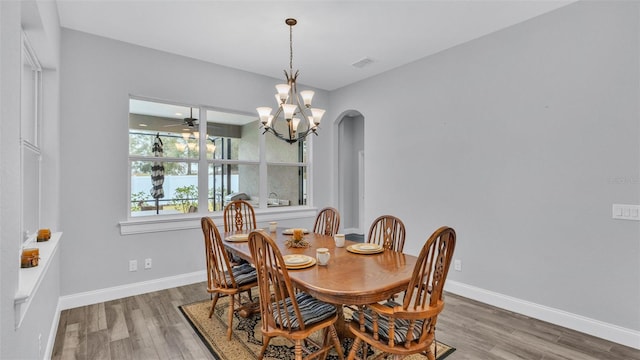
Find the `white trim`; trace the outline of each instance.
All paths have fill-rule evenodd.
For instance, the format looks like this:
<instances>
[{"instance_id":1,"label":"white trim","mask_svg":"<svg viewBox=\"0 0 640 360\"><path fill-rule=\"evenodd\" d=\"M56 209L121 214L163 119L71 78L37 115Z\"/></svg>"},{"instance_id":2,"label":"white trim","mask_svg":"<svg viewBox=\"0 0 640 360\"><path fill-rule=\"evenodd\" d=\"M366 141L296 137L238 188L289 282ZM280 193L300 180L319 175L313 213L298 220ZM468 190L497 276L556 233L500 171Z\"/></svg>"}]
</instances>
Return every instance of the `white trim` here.
<instances>
[{"instance_id":1,"label":"white trim","mask_svg":"<svg viewBox=\"0 0 640 360\"><path fill-rule=\"evenodd\" d=\"M457 282L449 280L444 287L446 291L471 299L547 322L594 336L614 342L640 350L640 331L635 330L622 327L561 310L553 308L494 292Z\"/></svg>"},{"instance_id":2,"label":"white trim","mask_svg":"<svg viewBox=\"0 0 640 360\"><path fill-rule=\"evenodd\" d=\"M366 227L365 222L365 177L365 155L364 150L360 150L362 151L358 151L358 221L359 233L363 233ZM364 120L363 122L363 132L364 130Z\"/></svg>"},{"instance_id":3,"label":"white trim","mask_svg":"<svg viewBox=\"0 0 640 360\"><path fill-rule=\"evenodd\" d=\"M58 299L57 307L54 316L47 340L45 351L44 351L42 360L52 359L52 354L58 327L59 327L59 322L62 309L60 307L60 299Z\"/></svg>"},{"instance_id":4,"label":"white trim","mask_svg":"<svg viewBox=\"0 0 640 360\"><path fill-rule=\"evenodd\" d=\"M445 287L446 291L471 299L547 322L591 335L640 350L640 332L579 315L526 301L461 283L449 280ZM50 356L59 320L59 315L62 310L99 303L122 298L206 281L206 274L205 270L191 273L103 289L60 297L58 301L58 307L45 353L45 359Z\"/></svg>"},{"instance_id":5,"label":"white trim","mask_svg":"<svg viewBox=\"0 0 640 360\"><path fill-rule=\"evenodd\" d=\"M195 213L176 215L161 215L135 218L119 222L121 235L161 232L176 230L199 229L201 226L200 219L203 217L210 217L220 226L223 220L221 211L214 213ZM261 223L266 223L273 221L295 220L305 218L315 218L317 214L317 209L313 207L303 206L288 206L266 209L255 209L256 221L259 227Z\"/></svg>"},{"instance_id":6,"label":"white trim","mask_svg":"<svg viewBox=\"0 0 640 360\"><path fill-rule=\"evenodd\" d=\"M35 247L39 248L39 261L38 266L30 268L20 268L18 278L18 288L14 298L14 306L15 328L18 329L21 325L34 297L38 290L43 278L47 275L52 260L57 254L62 232L51 233L51 239L44 242L36 242L36 236L32 237L30 241L25 243L22 248Z\"/></svg>"},{"instance_id":7,"label":"white trim","mask_svg":"<svg viewBox=\"0 0 640 360\"><path fill-rule=\"evenodd\" d=\"M129 284L69 295L59 297L58 307L60 311L73 308L109 301L142 294L206 281L206 270L194 272L185 274Z\"/></svg>"},{"instance_id":8,"label":"white trim","mask_svg":"<svg viewBox=\"0 0 640 360\"><path fill-rule=\"evenodd\" d=\"M363 234L360 230L359 228L344 228L342 232L345 234L353 234L351 233L360 234L364 235Z\"/></svg>"}]
</instances>

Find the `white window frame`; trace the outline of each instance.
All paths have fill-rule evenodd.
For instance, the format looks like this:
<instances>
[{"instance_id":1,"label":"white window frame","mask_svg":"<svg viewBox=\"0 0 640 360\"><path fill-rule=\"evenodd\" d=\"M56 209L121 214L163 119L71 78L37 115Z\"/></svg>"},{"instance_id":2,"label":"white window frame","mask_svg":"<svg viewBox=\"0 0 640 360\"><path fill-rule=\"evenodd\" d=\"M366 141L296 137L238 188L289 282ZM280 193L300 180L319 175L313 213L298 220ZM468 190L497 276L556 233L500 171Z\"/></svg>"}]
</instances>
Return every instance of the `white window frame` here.
<instances>
[{"instance_id":1,"label":"white window frame","mask_svg":"<svg viewBox=\"0 0 640 360\"><path fill-rule=\"evenodd\" d=\"M258 223L277 220L298 219L305 217L315 217L316 209L312 206L313 202L312 194L313 186L312 146L313 141L311 136L307 138L306 162L282 163L266 162L266 147L265 136L273 136L269 134L264 134L259 130L259 159L255 161L220 159L209 159L201 153L198 162L198 189L206 189L206 191L198 191L198 211L193 213L131 217L131 177L130 165L132 161L141 160L140 156L128 156L128 165L127 220L120 222L121 235L144 233L161 232L169 230L179 230L199 228L201 216L206 216L222 221L222 211L208 212L208 169L211 164L252 165L257 165L259 169L259 205L256 209L256 218ZM267 167L270 165L305 166L307 173L307 204L273 208L267 207L268 187ZM191 105L130 95L131 99L150 101L199 108L201 118L205 118L207 110L221 111L235 113L243 113L236 111L206 106ZM207 121L199 121L198 125L200 133L207 133ZM200 149L206 149L206 140L203 136L199 140Z\"/></svg>"},{"instance_id":2,"label":"white window frame","mask_svg":"<svg viewBox=\"0 0 640 360\"><path fill-rule=\"evenodd\" d=\"M20 121L21 127L20 143L21 147L20 151L21 177L21 227L23 234L22 245L35 240L41 219L42 191L41 173L42 169L42 155L40 146L41 112L42 82L42 68L36 54L25 33L22 32L22 66L29 65L32 71L33 78L26 79L21 69L21 87L26 86L25 79L34 81L30 86L33 90L29 99L25 99L21 88L20 92L21 106L21 112ZM33 117L27 118L22 111L22 105L26 101L33 106L31 113ZM34 132L30 134L23 134L25 128ZM26 214L31 214L35 219L28 220ZM32 122L25 127L25 121Z\"/></svg>"}]
</instances>

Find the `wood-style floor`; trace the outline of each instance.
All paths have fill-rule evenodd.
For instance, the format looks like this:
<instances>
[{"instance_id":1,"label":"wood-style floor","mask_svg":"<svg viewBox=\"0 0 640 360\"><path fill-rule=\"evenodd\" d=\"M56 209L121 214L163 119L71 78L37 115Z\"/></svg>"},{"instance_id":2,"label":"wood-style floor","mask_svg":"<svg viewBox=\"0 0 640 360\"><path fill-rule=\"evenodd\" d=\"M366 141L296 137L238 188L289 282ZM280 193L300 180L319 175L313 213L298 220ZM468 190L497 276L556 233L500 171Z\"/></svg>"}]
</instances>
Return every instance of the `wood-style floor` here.
<instances>
[{"instance_id":1,"label":"wood-style floor","mask_svg":"<svg viewBox=\"0 0 640 360\"><path fill-rule=\"evenodd\" d=\"M51 359L111 359L115 360L140 359L214 359L177 308L181 305L208 299L205 282L62 311ZM552 359L595 360L640 360L640 351L493 307L448 293L445 308L438 321L437 339L458 349L447 360L471 359L476 360L507 359L548 360Z\"/></svg>"}]
</instances>

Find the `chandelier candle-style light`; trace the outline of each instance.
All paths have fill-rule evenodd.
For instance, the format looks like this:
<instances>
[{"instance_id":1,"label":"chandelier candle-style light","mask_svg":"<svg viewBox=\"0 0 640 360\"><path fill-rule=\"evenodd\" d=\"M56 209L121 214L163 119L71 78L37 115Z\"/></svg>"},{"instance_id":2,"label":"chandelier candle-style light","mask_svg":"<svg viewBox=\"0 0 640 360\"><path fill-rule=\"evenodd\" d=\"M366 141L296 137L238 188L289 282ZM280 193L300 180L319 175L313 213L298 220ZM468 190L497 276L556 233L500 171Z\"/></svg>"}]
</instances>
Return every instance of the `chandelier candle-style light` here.
<instances>
[{"instance_id":1,"label":"chandelier candle-style light","mask_svg":"<svg viewBox=\"0 0 640 360\"><path fill-rule=\"evenodd\" d=\"M265 130L263 133L270 132L279 138L291 144L300 140L304 140L308 134L313 133L317 135L317 130L325 110L311 107L311 101L315 92L309 90L303 91L298 95L296 83L299 71L293 72L293 57L292 30L293 26L297 24L297 19L289 18L284 21L289 26L290 38L290 62L289 72L284 71L287 83L276 85L277 93L275 97L278 104L278 107L274 115L271 115L272 108L268 107L260 107L256 109L259 115L262 125ZM286 121L286 126L288 133L281 133L276 130L277 123Z\"/></svg>"}]
</instances>

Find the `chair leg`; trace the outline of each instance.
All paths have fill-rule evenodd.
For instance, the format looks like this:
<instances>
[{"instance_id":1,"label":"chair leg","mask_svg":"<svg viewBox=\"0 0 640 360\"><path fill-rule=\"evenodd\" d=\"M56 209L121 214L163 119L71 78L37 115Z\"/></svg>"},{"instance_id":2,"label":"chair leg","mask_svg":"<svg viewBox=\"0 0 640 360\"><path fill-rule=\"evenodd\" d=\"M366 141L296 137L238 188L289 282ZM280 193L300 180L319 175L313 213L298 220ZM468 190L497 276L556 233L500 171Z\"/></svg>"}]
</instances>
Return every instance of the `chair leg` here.
<instances>
[{"instance_id":1,"label":"chair leg","mask_svg":"<svg viewBox=\"0 0 640 360\"><path fill-rule=\"evenodd\" d=\"M360 347L361 339L356 337L349 353L348 356L347 360L352 360L356 359L356 355L359 348Z\"/></svg>"},{"instance_id":2,"label":"chair leg","mask_svg":"<svg viewBox=\"0 0 640 360\"><path fill-rule=\"evenodd\" d=\"M299 339L295 341L295 349L294 354L295 360L303 360L302 353L302 339Z\"/></svg>"},{"instance_id":3,"label":"chair leg","mask_svg":"<svg viewBox=\"0 0 640 360\"><path fill-rule=\"evenodd\" d=\"M422 355L427 357L428 360L436 360L437 352L436 342L437 341L433 340L432 345L426 350L421 353ZM432 350L433 347L433 352Z\"/></svg>"},{"instance_id":4,"label":"chair leg","mask_svg":"<svg viewBox=\"0 0 640 360\"><path fill-rule=\"evenodd\" d=\"M235 297L232 293L230 296L229 302L230 302L229 306L228 325L227 336L228 340L231 340L232 334L233 322L234 304L235 300L234 297Z\"/></svg>"},{"instance_id":5,"label":"chair leg","mask_svg":"<svg viewBox=\"0 0 640 360\"><path fill-rule=\"evenodd\" d=\"M334 346L337 353L338 353L339 359L343 360L344 359L344 355L341 343L334 325L331 325L329 329L329 333L333 341Z\"/></svg>"},{"instance_id":6,"label":"chair leg","mask_svg":"<svg viewBox=\"0 0 640 360\"><path fill-rule=\"evenodd\" d=\"M320 355L319 360L325 360L327 357L330 350L332 346L328 345L330 344L330 336L329 327L327 327L323 329L322 334L322 342L320 351L322 351L322 354ZM304 341L305 347L307 346L306 341L306 339L302 341Z\"/></svg>"},{"instance_id":7,"label":"chair leg","mask_svg":"<svg viewBox=\"0 0 640 360\"><path fill-rule=\"evenodd\" d=\"M329 331L329 327L328 326L322 330L322 344L319 351L323 351L319 358L321 360L325 360L329 354L329 352L333 346L334 345L329 345L332 343L331 334ZM305 338L304 342L304 346L307 347L307 342Z\"/></svg>"},{"instance_id":8,"label":"chair leg","mask_svg":"<svg viewBox=\"0 0 640 360\"><path fill-rule=\"evenodd\" d=\"M219 297L219 293L216 292L213 296L211 309L209 313L209 318L211 318L213 313L215 309L215 304L216 306Z\"/></svg>"},{"instance_id":9,"label":"chair leg","mask_svg":"<svg viewBox=\"0 0 640 360\"><path fill-rule=\"evenodd\" d=\"M270 337L263 335L263 345L261 349L260 353L258 357L258 360L262 360L265 352L267 348L270 341L271 337Z\"/></svg>"}]
</instances>

